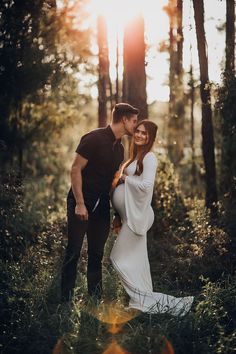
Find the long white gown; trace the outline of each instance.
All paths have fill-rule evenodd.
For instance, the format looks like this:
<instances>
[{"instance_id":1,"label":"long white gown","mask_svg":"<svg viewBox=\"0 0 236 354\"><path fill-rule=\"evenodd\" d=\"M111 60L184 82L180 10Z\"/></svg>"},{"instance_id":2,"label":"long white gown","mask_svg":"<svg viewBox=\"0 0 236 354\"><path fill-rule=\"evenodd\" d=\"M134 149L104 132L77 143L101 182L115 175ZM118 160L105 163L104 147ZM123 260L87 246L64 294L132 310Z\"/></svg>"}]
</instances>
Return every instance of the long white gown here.
<instances>
[{"instance_id":1,"label":"long white gown","mask_svg":"<svg viewBox=\"0 0 236 354\"><path fill-rule=\"evenodd\" d=\"M114 267L118 273L124 287L130 298L129 304L129 308L134 308L146 313L162 313L167 312L173 315L184 315L190 310L193 300L192 296L178 298L157 292L153 292L153 288L147 249L147 231L152 226L154 219L154 215L151 204L157 164L156 155L152 152L148 152L144 158L143 163L143 173L139 176L134 175L136 167L137 161L132 162L125 170L127 176L124 184L120 184L115 190L112 197L112 202L115 209L119 214L122 220L122 226L111 252L110 258Z\"/></svg>"}]
</instances>

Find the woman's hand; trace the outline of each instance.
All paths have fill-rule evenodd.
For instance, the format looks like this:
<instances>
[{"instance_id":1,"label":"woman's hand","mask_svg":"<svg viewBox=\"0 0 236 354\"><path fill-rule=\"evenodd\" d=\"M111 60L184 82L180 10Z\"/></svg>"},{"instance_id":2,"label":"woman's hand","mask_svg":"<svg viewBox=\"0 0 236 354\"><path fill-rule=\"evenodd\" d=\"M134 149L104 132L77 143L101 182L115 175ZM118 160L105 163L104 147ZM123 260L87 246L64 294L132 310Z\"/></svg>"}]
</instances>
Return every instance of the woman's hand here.
<instances>
[{"instance_id":1,"label":"woman's hand","mask_svg":"<svg viewBox=\"0 0 236 354\"><path fill-rule=\"evenodd\" d=\"M120 178L120 180L123 182L121 183L125 183L125 178L126 180L127 175L123 173Z\"/></svg>"},{"instance_id":2,"label":"woman's hand","mask_svg":"<svg viewBox=\"0 0 236 354\"><path fill-rule=\"evenodd\" d=\"M117 186L119 182L120 176L120 170L118 170L115 174L112 182L111 191L113 192Z\"/></svg>"},{"instance_id":3,"label":"woman's hand","mask_svg":"<svg viewBox=\"0 0 236 354\"><path fill-rule=\"evenodd\" d=\"M119 215L115 215L115 216L112 223L112 229L115 234L118 234L121 228L122 224L121 219Z\"/></svg>"}]
</instances>

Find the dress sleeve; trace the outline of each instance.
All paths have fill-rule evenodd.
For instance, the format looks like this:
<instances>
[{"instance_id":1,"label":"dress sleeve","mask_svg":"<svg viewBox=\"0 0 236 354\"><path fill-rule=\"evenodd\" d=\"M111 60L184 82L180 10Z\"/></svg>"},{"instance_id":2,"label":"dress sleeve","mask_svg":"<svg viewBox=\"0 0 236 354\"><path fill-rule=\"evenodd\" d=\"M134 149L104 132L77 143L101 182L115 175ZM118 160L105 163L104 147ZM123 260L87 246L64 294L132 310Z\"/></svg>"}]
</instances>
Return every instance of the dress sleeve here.
<instances>
[{"instance_id":1,"label":"dress sleeve","mask_svg":"<svg viewBox=\"0 0 236 354\"><path fill-rule=\"evenodd\" d=\"M140 235L145 235L148 230L151 226L153 222L153 211L151 207L151 203L156 172L157 166L157 161L156 157L154 153L150 152L145 157L143 161L143 173L139 176L135 175L131 176L127 176L125 180L125 204L127 219L127 223L129 227L135 234Z\"/></svg>"},{"instance_id":2,"label":"dress sleeve","mask_svg":"<svg viewBox=\"0 0 236 354\"><path fill-rule=\"evenodd\" d=\"M140 177L142 178L137 178L137 176L127 176L125 180L125 184L126 183L140 191L145 192L143 193L150 191L148 190L152 190L154 185L157 166L157 161L156 157L154 153L150 152L144 157L143 164L143 172L141 176Z\"/></svg>"}]
</instances>

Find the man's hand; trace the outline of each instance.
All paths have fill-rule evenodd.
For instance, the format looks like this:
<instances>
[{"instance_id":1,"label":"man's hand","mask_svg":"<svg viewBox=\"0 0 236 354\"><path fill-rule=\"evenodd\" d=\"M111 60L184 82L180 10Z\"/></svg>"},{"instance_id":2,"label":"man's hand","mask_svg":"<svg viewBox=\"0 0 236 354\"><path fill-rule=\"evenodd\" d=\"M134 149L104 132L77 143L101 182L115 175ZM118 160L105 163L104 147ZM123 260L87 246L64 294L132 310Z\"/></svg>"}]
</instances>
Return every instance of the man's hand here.
<instances>
[{"instance_id":1,"label":"man's hand","mask_svg":"<svg viewBox=\"0 0 236 354\"><path fill-rule=\"evenodd\" d=\"M113 220L112 225L112 229L114 233L118 234L121 228L122 224L121 219L119 215L116 215Z\"/></svg>"},{"instance_id":2,"label":"man's hand","mask_svg":"<svg viewBox=\"0 0 236 354\"><path fill-rule=\"evenodd\" d=\"M76 204L75 210L75 214L82 220L87 221L88 219L88 212L86 207L85 204L81 203L77 203L79 204Z\"/></svg>"},{"instance_id":3,"label":"man's hand","mask_svg":"<svg viewBox=\"0 0 236 354\"><path fill-rule=\"evenodd\" d=\"M88 162L88 160L84 158L84 157L77 153L76 154L72 167L71 172L71 184L73 193L76 200L75 214L82 220L86 221L87 219L88 221L88 212L85 205L84 206L84 201L82 189L82 171L86 166Z\"/></svg>"}]
</instances>

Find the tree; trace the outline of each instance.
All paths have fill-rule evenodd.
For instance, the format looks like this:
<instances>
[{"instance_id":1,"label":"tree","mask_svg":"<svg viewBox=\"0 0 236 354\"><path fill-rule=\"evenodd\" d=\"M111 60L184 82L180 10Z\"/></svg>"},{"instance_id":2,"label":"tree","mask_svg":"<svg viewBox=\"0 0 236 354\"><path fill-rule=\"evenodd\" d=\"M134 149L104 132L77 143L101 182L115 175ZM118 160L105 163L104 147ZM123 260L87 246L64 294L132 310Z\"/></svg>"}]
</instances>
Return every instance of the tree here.
<instances>
[{"instance_id":1,"label":"tree","mask_svg":"<svg viewBox=\"0 0 236 354\"><path fill-rule=\"evenodd\" d=\"M195 23L196 27L197 41L198 51L200 70L200 92L202 104L202 146L205 169L206 191L205 199L206 203L206 206L212 210L214 210L214 206L217 201L216 172L215 162L214 145L215 147L213 130L212 117L211 101L209 80L208 71L208 60L206 52L206 40L204 26L204 9L203 0L193 0Z\"/></svg>"},{"instance_id":2,"label":"tree","mask_svg":"<svg viewBox=\"0 0 236 354\"><path fill-rule=\"evenodd\" d=\"M118 35L117 33L116 44L116 77L115 88L116 86L115 93L115 103L118 103L120 100L120 90L119 85L120 87L119 82L119 40Z\"/></svg>"},{"instance_id":3,"label":"tree","mask_svg":"<svg viewBox=\"0 0 236 354\"><path fill-rule=\"evenodd\" d=\"M112 92L109 92L111 87L110 83L109 68L109 57L108 53L107 34L106 22L104 16L98 16L97 21L97 37L99 52L99 66L98 71L99 69L98 90L98 123L99 127L106 126L107 122L107 98L112 96Z\"/></svg>"},{"instance_id":4,"label":"tree","mask_svg":"<svg viewBox=\"0 0 236 354\"><path fill-rule=\"evenodd\" d=\"M192 185L192 197L194 194L194 187L196 184L196 171L195 150L195 136L194 117L194 113L195 93L195 82L193 72L192 58L191 62L189 74L189 86L190 90L189 90L190 110L190 122L191 138L190 142L191 148L191 165ZM191 46L190 51L193 50Z\"/></svg>"},{"instance_id":5,"label":"tree","mask_svg":"<svg viewBox=\"0 0 236 354\"><path fill-rule=\"evenodd\" d=\"M226 56L224 76L224 88L225 86L224 95L222 91L220 99L224 101L224 109L222 106L222 164L221 189L223 193L229 192L229 189L232 184L232 177L234 173L233 164L235 158L233 149L234 143L233 144L234 134L234 119L230 112L230 107L226 107L229 103L227 97L233 99L233 90L234 86L233 82L235 77L235 67L234 69L235 54L234 56L235 48L235 0L226 0L226 35L225 52Z\"/></svg>"},{"instance_id":6,"label":"tree","mask_svg":"<svg viewBox=\"0 0 236 354\"><path fill-rule=\"evenodd\" d=\"M1 18L0 27L0 61L1 65L0 78L0 109L2 113L0 125L0 139L4 152L1 157L1 161L4 166L10 161L18 164L19 175L22 175L24 151L27 144L36 136L40 136L39 132L48 122L50 126L58 127L58 117L47 115L45 111L38 108L48 101L51 106L51 99L58 92L59 84L68 73L77 63L70 64L67 57L78 49L78 32L71 27L68 31L68 22L73 21L73 17L68 15L68 7L59 13L56 8L55 0L22 1L18 0L3 0L0 5ZM61 39L66 36L74 43L72 39L76 32L77 45L66 56ZM55 99L54 105L58 104ZM81 41L85 38L81 36Z\"/></svg>"},{"instance_id":7,"label":"tree","mask_svg":"<svg viewBox=\"0 0 236 354\"><path fill-rule=\"evenodd\" d=\"M219 92L217 107L220 111L221 115L222 145L221 150L221 181L220 186L226 211L226 227L231 237L232 242L231 249L235 249L236 243L236 165L236 161L235 157L236 153L236 119L235 115L236 109L236 88L235 65L234 66L235 57L234 53L235 49L235 0L227 0L226 3L226 57L224 75L223 85L220 87ZM235 251L233 255L234 259L234 264L236 264Z\"/></svg>"},{"instance_id":8,"label":"tree","mask_svg":"<svg viewBox=\"0 0 236 354\"><path fill-rule=\"evenodd\" d=\"M164 7L169 17L170 28L169 31L169 50L170 60L169 83L170 90L169 103L168 141L168 152L171 160L176 166L183 157L184 139L184 100L183 77L183 33L182 28L183 6L183 0L169 0L168 6Z\"/></svg>"},{"instance_id":9,"label":"tree","mask_svg":"<svg viewBox=\"0 0 236 354\"><path fill-rule=\"evenodd\" d=\"M229 75L232 74L234 75L235 69L235 0L226 0L226 63L225 68L226 74L228 73Z\"/></svg>"},{"instance_id":10,"label":"tree","mask_svg":"<svg viewBox=\"0 0 236 354\"><path fill-rule=\"evenodd\" d=\"M6 0L1 3L1 18L0 41L1 42L0 51L1 72L0 75L0 96L2 117L1 122L1 141L13 155L17 152L18 156L19 170L21 171L22 165L24 138L22 135L22 127L24 124L24 118L22 115L24 100L30 95L38 90L43 89L48 83L48 79L56 69L55 56L55 48L52 44L54 41L55 31L53 31L51 22L54 10L48 2L48 14L45 13L45 1L37 1L33 3L29 1L24 2L18 1L8 1ZM51 33L46 35L44 31L45 27L52 29Z\"/></svg>"},{"instance_id":11,"label":"tree","mask_svg":"<svg viewBox=\"0 0 236 354\"><path fill-rule=\"evenodd\" d=\"M124 49L123 58L124 62L123 85L123 101L126 101L140 109L139 119L148 118L146 86L145 59L144 25L144 21L142 16L138 16L127 24L124 35Z\"/></svg>"}]
</instances>

